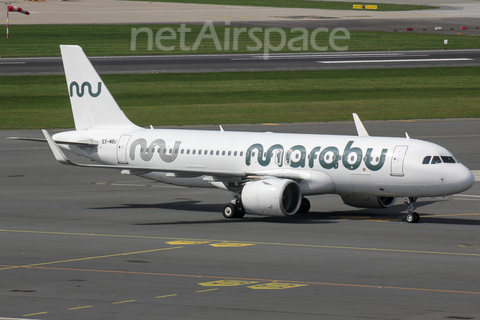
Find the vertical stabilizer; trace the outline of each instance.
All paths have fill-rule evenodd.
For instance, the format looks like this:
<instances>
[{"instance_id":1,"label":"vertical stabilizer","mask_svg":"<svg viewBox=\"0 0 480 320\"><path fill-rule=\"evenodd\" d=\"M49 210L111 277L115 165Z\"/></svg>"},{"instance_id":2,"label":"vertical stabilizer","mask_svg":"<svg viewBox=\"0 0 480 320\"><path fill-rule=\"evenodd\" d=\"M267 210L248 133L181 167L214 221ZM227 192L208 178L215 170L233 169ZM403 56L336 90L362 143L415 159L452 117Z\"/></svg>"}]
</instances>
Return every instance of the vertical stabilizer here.
<instances>
[{"instance_id":1,"label":"vertical stabilizer","mask_svg":"<svg viewBox=\"0 0 480 320\"><path fill-rule=\"evenodd\" d=\"M129 120L122 111L83 51L81 47L74 45L60 45L61 52L74 119L76 130L101 129L128 128L139 128Z\"/></svg>"}]
</instances>

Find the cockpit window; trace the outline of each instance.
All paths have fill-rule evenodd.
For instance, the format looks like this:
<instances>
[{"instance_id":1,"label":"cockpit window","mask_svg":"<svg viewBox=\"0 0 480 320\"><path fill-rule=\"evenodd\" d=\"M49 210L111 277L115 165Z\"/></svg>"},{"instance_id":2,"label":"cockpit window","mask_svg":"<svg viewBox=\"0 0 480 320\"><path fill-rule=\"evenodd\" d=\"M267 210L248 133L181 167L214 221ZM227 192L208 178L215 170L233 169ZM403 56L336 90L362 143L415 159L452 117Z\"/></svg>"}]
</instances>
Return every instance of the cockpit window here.
<instances>
[{"instance_id":1,"label":"cockpit window","mask_svg":"<svg viewBox=\"0 0 480 320\"><path fill-rule=\"evenodd\" d=\"M456 161L453 157L449 156L441 156L441 160L442 159L444 163L456 163Z\"/></svg>"},{"instance_id":2,"label":"cockpit window","mask_svg":"<svg viewBox=\"0 0 480 320\"><path fill-rule=\"evenodd\" d=\"M422 164L429 164L430 162L431 156L426 156L423 160Z\"/></svg>"},{"instance_id":3,"label":"cockpit window","mask_svg":"<svg viewBox=\"0 0 480 320\"><path fill-rule=\"evenodd\" d=\"M435 164L442 163L442 161L440 157L438 156L433 156L433 158L431 164Z\"/></svg>"}]
</instances>

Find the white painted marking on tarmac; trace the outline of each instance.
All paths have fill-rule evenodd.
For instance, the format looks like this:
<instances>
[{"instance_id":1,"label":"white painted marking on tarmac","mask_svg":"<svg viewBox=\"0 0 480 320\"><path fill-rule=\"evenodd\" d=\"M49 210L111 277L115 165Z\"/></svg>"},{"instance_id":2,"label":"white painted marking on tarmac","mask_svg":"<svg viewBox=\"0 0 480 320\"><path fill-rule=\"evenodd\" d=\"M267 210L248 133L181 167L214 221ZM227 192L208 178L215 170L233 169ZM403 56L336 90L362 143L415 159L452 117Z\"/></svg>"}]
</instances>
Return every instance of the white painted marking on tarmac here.
<instances>
[{"instance_id":1,"label":"white painted marking on tarmac","mask_svg":"<svg viewBox=\"0 0 480 320\"><path fill-rule=\"evenodd\" d=\"M332 64L358 63L374 63L395 62L430 62L451 61L466 61L473 60L475 59L467 58L440 58L438 59L403 59L381 60L357 60L335 61L317 61L317 63Z\"/></svg>"},{"instance_id":2,"label":"white painted marking on tarmac","mask_svg":"<svg viewBox=\"0 0 480 320\"><path fill-rule=\"evenodd\" d=\"M475 181L480 181L480 170L471 170L471 171L475 178Z\"/></svg>"},{"instance_id":3,"label":"white painted marking on tarmac","mask_svg":"<svg viewBox=\"0 0 480 320\"><path fill-rule=\"evenodd\" d=\"M478 195L463 195L457 194L453 196L458 197L467 197L480 198L480 196Z\"/></svg>"},{"instance_id":4,"label":"white painted marking on tarmac","mask_svg":"<svg viewBox=\"0 0 480 320\"><path fill-rule=\"evenodd\" d=\"M287 54L277 55L269 54L268 56L260 55L253 55L249 57L231 58L231 61L237 61L266 59L270 60L293 59L299 59L322 58L341 58L364 57L390 57L407 56L403 53L362 53L354 54L356 53L342 54L334 54L312 53L308 53L306 54ZM413 57L427 57L431 55L425 54L420 55L407 55Z\"/></svg>"}]
</instances>

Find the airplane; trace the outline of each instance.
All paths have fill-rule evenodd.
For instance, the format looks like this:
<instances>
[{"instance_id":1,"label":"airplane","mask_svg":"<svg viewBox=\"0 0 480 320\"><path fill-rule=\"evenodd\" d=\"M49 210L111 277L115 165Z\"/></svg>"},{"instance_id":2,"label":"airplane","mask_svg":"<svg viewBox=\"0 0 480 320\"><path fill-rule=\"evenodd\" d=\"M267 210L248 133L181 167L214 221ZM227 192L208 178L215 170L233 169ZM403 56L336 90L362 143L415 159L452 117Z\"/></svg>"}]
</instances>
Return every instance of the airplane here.
<instances>
[{"instance_id":1,"label":"airplane","mask_svg":"<svg viewBox=\"0 0 480 320\"><path fill-rule=\"evenodd\" d=\"M402 198L407 206L406 222L415 223L421 219L414 206L419 197L434 197L450 195L468 190L474 183L474 177L470 170L463 165L446 149L433 143L410 138L407 133L405 138L370 136L356 113L352 116L359 136L240 132L226 131L220 126L218 131L199 130L142 128L132 123L125 115L92 65L81 47L74 45L60 45L61 52L76 130L57 133L52 136L42 129L45 139L13 138L27 140L46 140L57 161L62 164L91 168L118 169L125 175L132 175L177 186L218 188L232 192L232 200L224 206L222 213L225 218L242 218L246 213L263 216L291 216L297 213L307 213L310 209L310 202L305 196L323 194L338 194L346 205L362 208L387 208L393 206L397 198ZM97 163L81 164L69 160L62 149L68 150Z\"/></svg>"}]
</instances>

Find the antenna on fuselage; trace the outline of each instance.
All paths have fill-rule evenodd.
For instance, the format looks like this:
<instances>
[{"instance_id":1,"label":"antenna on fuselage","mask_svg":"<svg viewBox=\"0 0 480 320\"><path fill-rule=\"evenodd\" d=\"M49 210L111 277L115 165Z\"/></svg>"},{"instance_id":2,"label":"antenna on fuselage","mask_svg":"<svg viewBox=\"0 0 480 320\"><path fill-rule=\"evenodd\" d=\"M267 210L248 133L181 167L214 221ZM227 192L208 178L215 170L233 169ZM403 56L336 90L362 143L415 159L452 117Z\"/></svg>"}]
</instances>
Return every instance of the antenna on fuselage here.
<instances>
[{"instance_id":1,"label":"antenna on fuselage","mask_svg":"<svg viewBox=\"0 0 480 320\"><path fill-rule=\"evenodd\" d=\"M220 131L223 132L224 132L224 130L222 126L220 125L219 124Z\"/></svg>"},{"instance_id":2,"label":"antenna on fuselage","mask_svg":"<svg viewBox=\"0 0 480 320\"><path fill-rule=\"evenodd\" d=\"M406 138L406 139L410 139L410 137L407 132L405 132Z\"/></svg>"},{"instance_id":3,"label":"antenna on fuselage","mask_svg":"<svg viewBox=\"0 0 480 320\"><path fill-rule=\"evenodd\" d=\"M360 119L356 113L352 113L357 131L359 137L360 136L364 136L368 137L369 135Z\"/></svg>"}]
</instances>

